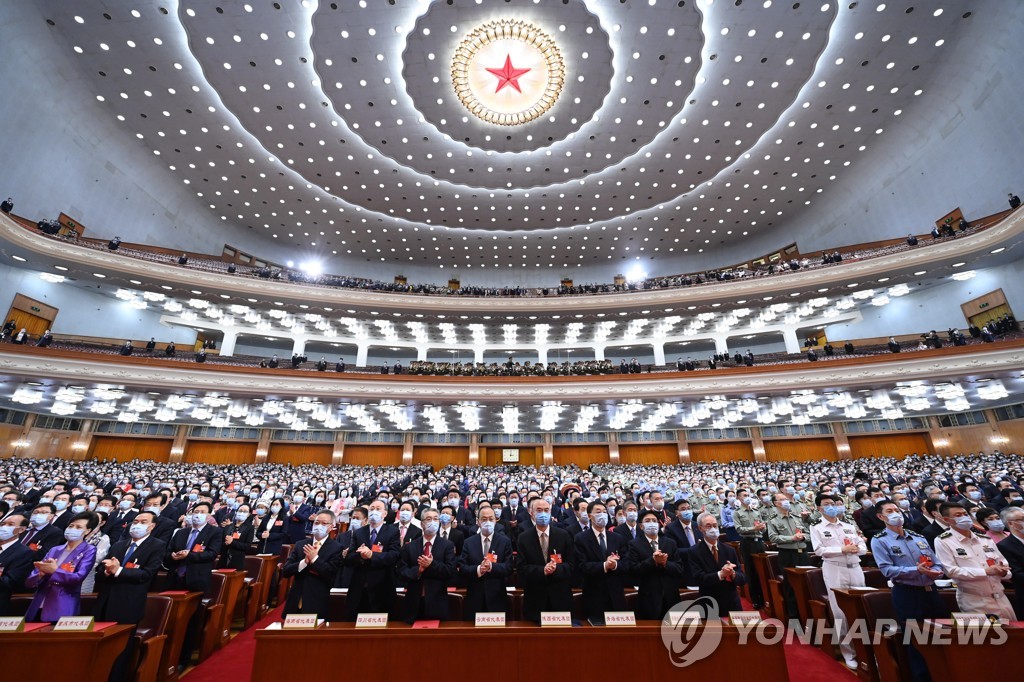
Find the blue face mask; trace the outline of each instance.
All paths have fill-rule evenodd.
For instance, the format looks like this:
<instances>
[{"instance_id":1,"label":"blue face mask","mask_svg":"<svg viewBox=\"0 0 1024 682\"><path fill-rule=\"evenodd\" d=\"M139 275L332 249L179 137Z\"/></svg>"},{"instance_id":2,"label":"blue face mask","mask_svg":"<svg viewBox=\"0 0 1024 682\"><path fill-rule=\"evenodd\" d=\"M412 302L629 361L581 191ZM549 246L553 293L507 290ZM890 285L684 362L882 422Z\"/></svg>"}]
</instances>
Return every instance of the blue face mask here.
<instances>
[{"instance_id":1,"label":"blue face mask","mask_svg":"<svg viewBox=\"0 0 1024 682\"><path fill-rule=\"evenodd\" d=\"M693 510L684 510L679 512L679 515L682 520L688 522L692 520L693 516Z\"/></svg>"},{"instance_id":2,"label":"blue face mask","mask_svg":"<svg viewBox=\"0 0 1024 682\"><path fill-rule=\"evenodd\" d=\"M551 518L551 514L548 512L537 512L535 515L535 524L542 527L546 527L550 524Z\"/></svg>"},{"instance_id":3,"label":"blue face mask","mask_svg":"<svg viewBox=\"0 0 1024 682\"><path fill-rule=\"evenodd\" d=\"M447 513L443 513L439 516L441 524L447 525L451 523L452 519L451 514Z\"/></svg>"},{"instance_id":4,"label":"blue face mask","mask_svg":"<svg viewBox=\"0 0 1024 682\"><path fill-rule=\"evenodd\" d=\"M438 532L439 528L439 522L435 520L431 521L428 521L423 524L423 531L429 535L434 535Z\"/></svg>"},{"instance_id":5,"label":"blue face mask","mask_svg":"<svg viewBox=\"0 0 1024 682\"><path fill-rule=\"evenodd\" d=\"M844 508L840 506L834 506L830 505L824 507L824 512L826 516L836 518L840 516L844 513Z\"/></svg>"}]
</instances>

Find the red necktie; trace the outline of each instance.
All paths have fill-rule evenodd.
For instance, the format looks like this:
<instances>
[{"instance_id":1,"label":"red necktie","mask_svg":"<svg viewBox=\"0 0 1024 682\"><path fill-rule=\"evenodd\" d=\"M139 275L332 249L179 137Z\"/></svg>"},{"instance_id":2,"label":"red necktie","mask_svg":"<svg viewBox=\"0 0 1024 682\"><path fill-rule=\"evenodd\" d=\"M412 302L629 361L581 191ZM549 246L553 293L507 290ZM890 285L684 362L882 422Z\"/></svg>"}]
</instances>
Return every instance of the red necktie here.
<instances>
[{"instance_id":1,"label":"red necktie","mask_svg":"<svg viewBox=\"0 0 1024 682\"><path fill-rule=\"evenodd\" d=\"M425 556L430 557L431 555L431 543L432 542L428 541L424 544L424 552L423 552Z\"/></svg>"}]
</instances>

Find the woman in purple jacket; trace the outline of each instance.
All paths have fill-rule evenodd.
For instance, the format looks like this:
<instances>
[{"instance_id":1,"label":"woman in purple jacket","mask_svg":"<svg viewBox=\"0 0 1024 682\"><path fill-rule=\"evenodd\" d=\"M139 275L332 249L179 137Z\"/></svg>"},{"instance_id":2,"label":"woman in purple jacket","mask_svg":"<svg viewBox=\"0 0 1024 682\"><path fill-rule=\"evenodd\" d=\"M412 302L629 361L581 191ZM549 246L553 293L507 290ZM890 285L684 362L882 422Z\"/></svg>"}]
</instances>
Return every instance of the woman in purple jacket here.
<instances>
[{"instance_id":1,"label":"woman in purple jacket","mask_svg":"<svg viewBox=\"0 0 1024 682\"><path fill-rule=\"evenodd\" d=\"M92 512L82 512L71 519L65 531L66 543L52 548L41 561L34 563L34 569L26 581L26 587L37 590L26 614L26 621L54 622L63 616L74 616L79 614L82 581L94 569L96 548L83 540L88 532L96 528L99 522L99 516Z\"/></svg>"}]
</instances>

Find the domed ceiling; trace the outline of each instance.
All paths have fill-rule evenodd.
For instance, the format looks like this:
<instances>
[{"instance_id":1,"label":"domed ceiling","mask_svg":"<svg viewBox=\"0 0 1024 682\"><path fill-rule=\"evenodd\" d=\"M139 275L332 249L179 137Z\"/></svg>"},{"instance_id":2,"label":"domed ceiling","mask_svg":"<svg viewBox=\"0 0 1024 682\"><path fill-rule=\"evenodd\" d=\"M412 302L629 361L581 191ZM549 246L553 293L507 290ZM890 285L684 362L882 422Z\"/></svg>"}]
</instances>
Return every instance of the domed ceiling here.
<instances>
[{"instance_id":1,"label":"domed ceiling","mask_svg":"<svg viewBox=\"0 0 1024 682\"><path fill-rule=\"evenodd\" d=\"M340 273L348 261L379 263L383 279L411 263L470 269L553 268L608 265L609 271L711 251L763 231L780 230L779 245L794 240L783 232L787 221L812 202L823 201L871 146L887 144L886 131L917 102L973 12L970 2L800 2L772 0L295 0L265 1L160 0L141 2L39 0L62 49L72 51L82 77L123 129L165 162L171 178L188 185L211 209L211 220L280 241L282 253L319 252Z\"/></svg>"}]
</instances>

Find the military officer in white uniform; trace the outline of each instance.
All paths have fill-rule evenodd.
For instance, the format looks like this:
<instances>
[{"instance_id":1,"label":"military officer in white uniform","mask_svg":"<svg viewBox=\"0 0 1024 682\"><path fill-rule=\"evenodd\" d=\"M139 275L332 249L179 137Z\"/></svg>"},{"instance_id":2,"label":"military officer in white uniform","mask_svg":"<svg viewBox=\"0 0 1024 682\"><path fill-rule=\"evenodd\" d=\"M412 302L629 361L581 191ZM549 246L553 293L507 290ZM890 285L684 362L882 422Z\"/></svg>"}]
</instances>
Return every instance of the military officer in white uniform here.
<instances>
[{"instance_id":1,"label":"military officer in white uniform","mask_svg":"<svg viewBox=\"0 0 1024 682\"><path fill-rule=\"evenodd\" d=\"M1002 580L1011 578L1009 564L991 539L985 534L972 528L973 519L964 507L956 503L945 503L939 506L939 512L951 529L939 535L935 542L936 555L949 577L957 582L957 604L963 611L997 615L1003 623L1015 620L1013 608L1005 593Z\"/></svg>"},{"instance_id":2,"label":"military officer in white uniform","mask_svg":"<svg viewBox=\"0 0 1024 682\"><path fill-rule=\"evenodd\" d=\"M811 528L811 539L814 554L822 559L822 576L828 592L828 600L839 634L844 637L847 631L845 616L836 601L833 590L861 587L865 586L865 580L859 557L867 553L866 541L854 525L840 520L846 509L838 496L823 493L818 495L815 501L822 514L822 520ZM841 643L840 648L846 664L852 670L858 669L853 646L848 643Z\"/></svg>"}]
</instances>

